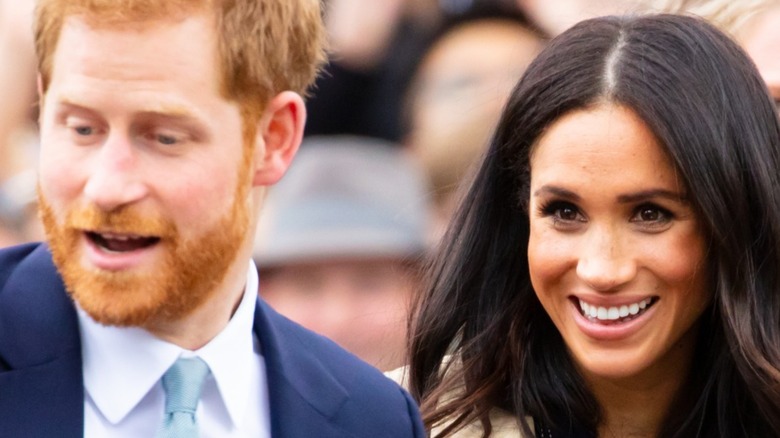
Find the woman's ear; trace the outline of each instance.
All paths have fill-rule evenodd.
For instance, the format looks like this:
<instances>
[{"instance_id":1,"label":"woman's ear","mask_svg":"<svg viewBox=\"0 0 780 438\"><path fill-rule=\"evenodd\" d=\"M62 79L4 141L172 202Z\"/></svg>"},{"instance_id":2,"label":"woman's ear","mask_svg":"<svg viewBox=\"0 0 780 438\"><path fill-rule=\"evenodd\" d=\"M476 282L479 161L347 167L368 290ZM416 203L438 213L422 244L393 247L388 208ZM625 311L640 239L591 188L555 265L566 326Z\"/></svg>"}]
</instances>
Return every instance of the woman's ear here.
<instances>
[{"instance_id":1,"label":"woman's ear","mask_svg":"<svg viewBox=\"0 0 780 438\"><path fill-rule=\"evenodd\" d=\"M302 140L306 116L306 111L303 99L299 94L291 91L285 91L275 96L268 104L259 122L255 147L253 186L266 186L274 184L283 176L295 155Z\"/></svg>"}]
</instances>

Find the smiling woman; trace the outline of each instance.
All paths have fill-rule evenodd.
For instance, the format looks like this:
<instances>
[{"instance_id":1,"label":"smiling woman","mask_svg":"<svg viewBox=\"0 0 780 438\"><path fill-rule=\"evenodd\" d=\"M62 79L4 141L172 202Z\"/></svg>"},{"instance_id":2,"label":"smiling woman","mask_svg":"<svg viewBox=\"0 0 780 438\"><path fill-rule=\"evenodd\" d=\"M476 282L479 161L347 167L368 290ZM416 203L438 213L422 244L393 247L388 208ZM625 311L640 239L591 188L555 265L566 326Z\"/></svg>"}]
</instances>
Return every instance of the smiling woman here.
<instances>
[{"instance_id":1,"label":"smiling woman","mask_svg":"<svg viewBox=\"0 0 780 438\"><path fill-rule=\"evenodd\" d=\"M531 283L540 302L566 343L570 354L587 380L602 378L648 380L657 375L665 385L654 385L653 390L665 404L685 379L687 368L677 364L690 364L697 337L697 322L710 301L712 291L703 268L706 249L704 230L681 185L681 178L648 127L630 109L612 104L602 104L589 109L573 111L552 124L538 141L531 154L530 238L528 244L528 260ZM666 406L660 406L655 416L663 415ZM603 387L592 388L597 397ZM630 398L618 393L620 399L627 402Z\"/></svg>"},{"instance_id":2,"label":"smiling woman","mask_svg":"<svg viewBox=\"0 0 780 438\"><path fill-rule=\"evenodd\" d=\"M409 383L433 436L645 437L780 436L780 191L780 126L767 90L748 58L735 43L705 22L689 17L654 15L628 18L606 17L583 22L553 40L532 64L513 92L482 164L428 272L427 286L417 303L411 325Z\"/></svg>"}]
</instances>

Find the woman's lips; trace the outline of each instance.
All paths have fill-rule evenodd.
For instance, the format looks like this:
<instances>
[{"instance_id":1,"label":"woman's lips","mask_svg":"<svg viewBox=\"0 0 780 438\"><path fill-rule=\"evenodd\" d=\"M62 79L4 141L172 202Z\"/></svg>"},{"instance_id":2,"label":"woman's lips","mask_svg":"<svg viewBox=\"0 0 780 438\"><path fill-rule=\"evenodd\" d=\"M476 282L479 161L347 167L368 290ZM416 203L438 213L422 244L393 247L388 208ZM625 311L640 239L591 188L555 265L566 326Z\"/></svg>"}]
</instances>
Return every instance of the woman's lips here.
<instances>
[{"instance_id":1,"label":"woman's lips","mask_svg":"<svg viewBox=\"0 0 780 438\"><path fill-rule=\"evenodd\" d=\"M577 302L583 316L594 322L609 323L613 323L617 324L628 321L642 314L654 304L658 299L649 297L637 301L620 305L608 306L600 306L589 303L582 299L577 298Z\"/></svg>"},{"instance_id":2,"label":"woman's lips","mask_svg":"<svg viewBox=\"0 0 780 438\"><path fill-rule=\"evenodd\" d=\"M627 338L639 331L653 316L657 309L658 297L649 297L636 301L619 305L596 305L587 302L575 297L570 301L575 322L583 333L592 339L606 341L615 341Z\"/></svg>"}]
</instances>

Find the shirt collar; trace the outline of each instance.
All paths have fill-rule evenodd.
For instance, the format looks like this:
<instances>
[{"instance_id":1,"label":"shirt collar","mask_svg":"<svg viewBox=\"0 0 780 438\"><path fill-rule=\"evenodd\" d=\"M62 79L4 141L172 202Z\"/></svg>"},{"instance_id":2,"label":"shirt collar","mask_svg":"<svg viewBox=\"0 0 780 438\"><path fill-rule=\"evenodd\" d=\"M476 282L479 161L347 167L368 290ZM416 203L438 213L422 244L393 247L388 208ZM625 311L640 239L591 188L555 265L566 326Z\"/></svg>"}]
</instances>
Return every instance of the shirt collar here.
<instances>
[{"instance_id":1,"label":"shirt collar","mask_svg":"<svg viewBox=\"0 0 780 438\"><path fill-rule=\"evenodd\" d=\"M118 424L140 403L167 370L181 355L198 356L207 363L216 382L220 395L234 425L242 424L251 390L246 384L253 364L252 357L260 352L254 345L253 325L255 308L257 302L258 280L256 265L250 260L244 293L237 309L225 328L213 339L199 350L192 352L157 338L145 330L135 327L104 326L96 322L77 305L81 333L84 383L85 389L105 418L113 424Z\"/></svg>"},{"instance_id":2,"label":"shirt collar","mask_svg":"<svg viewBox=\"0 0 780 438\"><path fill-rule=\"evenodd\" d=\"M258 298L258 274L254 263L250 262L245 291L240 304L227 326L211 341L194 353L207 363L216 381L221 396L235 427L242 424L251 392L258 388L250 388L246 383L249 379L251 371L250 367L256 362L252 360L254 354L259 354L259 349L255 349L253 330L255 310Z\"/></svg>"}]
</instances>

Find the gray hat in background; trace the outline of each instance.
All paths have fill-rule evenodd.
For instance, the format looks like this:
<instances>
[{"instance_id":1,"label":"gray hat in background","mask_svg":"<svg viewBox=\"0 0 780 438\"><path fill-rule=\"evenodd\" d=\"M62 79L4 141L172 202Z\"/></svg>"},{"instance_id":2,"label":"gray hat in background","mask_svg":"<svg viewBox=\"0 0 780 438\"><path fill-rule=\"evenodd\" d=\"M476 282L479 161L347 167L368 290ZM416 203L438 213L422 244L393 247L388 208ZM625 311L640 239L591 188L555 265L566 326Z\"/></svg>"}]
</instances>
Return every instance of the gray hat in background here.
<instances>
[{"instance_id":1,"label":"gray hat in background","mask_svg":"<svg viewBox=\"0 0 780 438\"><path fill-rule=\"evenodd\" d=\"M285 264L348 258L400 258L418 255L426 250L430 228L431 208L424 177L417 165L397 145L380 140L361 137L343 136L306 138L287 173L277 185L271 188L260 218L253 256L260 268Z\"/></svg>"}]
</instances>

